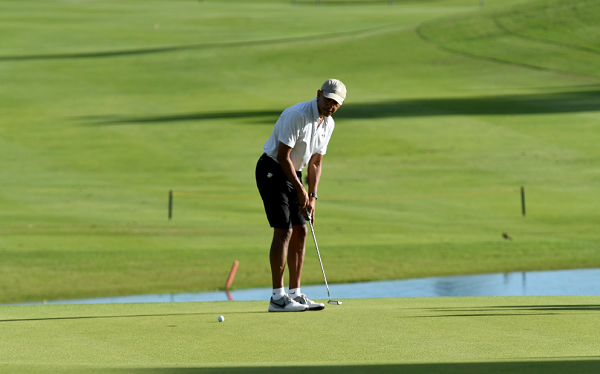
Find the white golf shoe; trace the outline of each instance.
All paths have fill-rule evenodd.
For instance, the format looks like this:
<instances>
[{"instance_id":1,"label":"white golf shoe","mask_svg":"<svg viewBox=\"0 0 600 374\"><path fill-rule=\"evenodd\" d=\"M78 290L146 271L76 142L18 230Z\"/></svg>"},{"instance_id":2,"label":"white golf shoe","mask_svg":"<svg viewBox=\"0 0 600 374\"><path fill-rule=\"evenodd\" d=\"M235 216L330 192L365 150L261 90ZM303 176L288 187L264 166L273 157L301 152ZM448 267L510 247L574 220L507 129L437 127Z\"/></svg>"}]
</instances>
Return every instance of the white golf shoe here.
<instances>
[{"instance_id":1,"label":"white golf shoe","mask_svg":"<svg viewBox=\"0 0 600 374\"><path fill-rule=\"evenodd\" d=\"M321 303L317 303L307 298L305 294L301 294L293 299L295 300L294 301L300 304L308 306L308 310L321 310L325 308L325 305Z\"/></svg>"},{"instance_id":2,"label":"white golf shoe","mask_svg":"<svg viewBox=\"0 0 600 374\"><path fill-rule=\"evenodd\" d=\"M268 311L271 312L300 312L308 310L308 306L297 302L291 299L288 295L284 295L283 297L277 300L270 299L270 303Z\"/></svg>"}]
</instances>

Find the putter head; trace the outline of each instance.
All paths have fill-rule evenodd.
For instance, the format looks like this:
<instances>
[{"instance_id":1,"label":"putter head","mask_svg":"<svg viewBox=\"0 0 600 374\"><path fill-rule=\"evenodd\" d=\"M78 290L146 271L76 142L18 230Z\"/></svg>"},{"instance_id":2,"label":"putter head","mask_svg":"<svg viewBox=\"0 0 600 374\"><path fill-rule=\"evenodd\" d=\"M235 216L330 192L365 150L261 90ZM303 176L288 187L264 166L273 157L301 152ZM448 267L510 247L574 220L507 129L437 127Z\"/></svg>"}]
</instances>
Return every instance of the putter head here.
<instances>
[{"instance_id":1,"label":"putter head","mask_svg":"<svg viewBox=\"0 0 600 374\"><path fill-rule=\"evenodd\" d=\"M329 300L328 303L334 305L341 305L342 303L341 301L337 301Z\"/></svg>"}]
</instances>

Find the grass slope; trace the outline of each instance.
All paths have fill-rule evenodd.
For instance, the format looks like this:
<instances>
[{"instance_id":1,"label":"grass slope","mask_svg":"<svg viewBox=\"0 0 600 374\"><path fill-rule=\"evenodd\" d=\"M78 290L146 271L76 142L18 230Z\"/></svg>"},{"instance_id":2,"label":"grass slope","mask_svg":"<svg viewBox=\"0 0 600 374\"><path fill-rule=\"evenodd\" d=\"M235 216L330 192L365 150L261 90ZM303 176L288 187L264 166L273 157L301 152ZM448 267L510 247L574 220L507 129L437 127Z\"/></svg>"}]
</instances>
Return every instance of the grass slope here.
<instances>
[{"instance_id":1,"label":"grass slope","mask_svg":"<svg viewBox=\"0 0 600 374\"><path fill-rule=\"evenodd\" d=\"M266 302L246 302L135 304L5 307L0 310L0 321L5 337L0 344L0 369L14 373L59 372L195 373L254 372L272 373L297 372L311 366L320 372L347 373L369 372L380 373L400 372L405 373L561 373L569 367L569 372L596 373L600 365L596 330L600 299L596 297L505 297L499 298L425 298L358 300L346 300L342 306L328 306L323 312L288 313L276 314L266 312ZM217 322L218 315L225 315L224 323Z\"/></svg>"},{"instance_id":2,"label":"grass slope","mask_svg":"<svg viewBox=\"0 0 600 374\"><path fill-rule=\"evenodd\" d=\"M553 62L544 70L527 68L539 59L512 60L513 47L499 48L494 38L482 37L473 46L467 43L473 30L488 30L492 16L519 34L557 39L564 27L586 34L591 24L571 17L572 12L560 2L486 1L486 9L480 12L476 3L461 0L333 5L292 5L287 2L181 1L2 1L0 16L0 109L3 113L0 130L0 302L221 289L234 259L241 261L234 287L268 286L267 250L271 236L254 183L254 165L279 113L287 106L313 97L323 80L334 76L346 82L350 96L336 117L337 127L325 161L315 230L331 283L451 274L600 266L598 229L599 221L598 78L594 71L583 71L589 50ZM322 283L318 262L311 253L305 268L305 283ZM167 221L167 190L204 195L200 198L176 196L173 222ZM552 32L541 36L544 5L553 10ZM523 185L527 190L528 217L522 218L518 188ZM580 1L573 3L593 20L595 3ZM464 47L477 56L494 49L493 61L465 56ZM597 40L591 31L578 47L592 49ZM326 30L316 21L333 17L340 20ZM475 27L452 26L466 18L472 17ZM515 240L505 242L501 232L508 232ZM537 17L523 17L519 10L535 13ZM547 49L532 49L546 57Z\"/></svg>"},{"instance_id":3,"label":"grass slope","mask_svg":"<svg viewBox=\"0 0 600 374\"><path fill-rule=\"evenodd\" d=\"M595 63L600 55L600 32L595 21L600 15L600 5L597 1L583 0L570 1L562 0L540 0L501 11L495 10L453 18L442 22L433 22L420 28L420 34L445 48L470 55L527 66L595 76L600 76L600 71Z\"/></svg>"}]
</instances>

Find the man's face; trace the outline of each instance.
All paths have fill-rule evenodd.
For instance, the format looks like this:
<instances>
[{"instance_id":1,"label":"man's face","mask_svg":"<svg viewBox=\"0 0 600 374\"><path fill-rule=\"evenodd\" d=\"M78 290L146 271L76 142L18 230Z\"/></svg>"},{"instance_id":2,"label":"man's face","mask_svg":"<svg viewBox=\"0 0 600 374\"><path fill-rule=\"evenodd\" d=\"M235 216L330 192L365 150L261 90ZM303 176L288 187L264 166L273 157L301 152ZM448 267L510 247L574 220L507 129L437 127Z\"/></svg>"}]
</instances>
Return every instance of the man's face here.
<instances>
[{"instance_id":1,"label":"man's face","mask_svg":"<svg viewBox=\"0 0 600 374\"><path fill-rule=\"evenodd\" d=\"M333 115L341 105L338 102L332 99L326 98L321 90L318 90L317 95L317 103L319 114L320 116L327 117Z\"/></svg>"}]
</instances>

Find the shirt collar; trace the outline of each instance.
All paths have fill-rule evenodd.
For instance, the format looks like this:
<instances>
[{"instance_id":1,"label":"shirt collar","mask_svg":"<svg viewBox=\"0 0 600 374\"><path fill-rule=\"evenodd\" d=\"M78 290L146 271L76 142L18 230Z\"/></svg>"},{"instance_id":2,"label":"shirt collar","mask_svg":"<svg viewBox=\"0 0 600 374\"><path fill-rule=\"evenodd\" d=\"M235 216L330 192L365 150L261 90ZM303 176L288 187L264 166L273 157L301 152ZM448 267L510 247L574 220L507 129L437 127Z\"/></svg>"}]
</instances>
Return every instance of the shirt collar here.
<instances>
[{"instance_id":1,"label":"shirt collar","mask_svg":"<svg viewBox=\"0 0 600 374\"><path fill-rule=\"evenodd\" d=\"M311 101L312 106L312 110L313 118L317 123L320 117L319 116L317 101L317 98L316 98Z\"/></svg>"}]
</instances>

